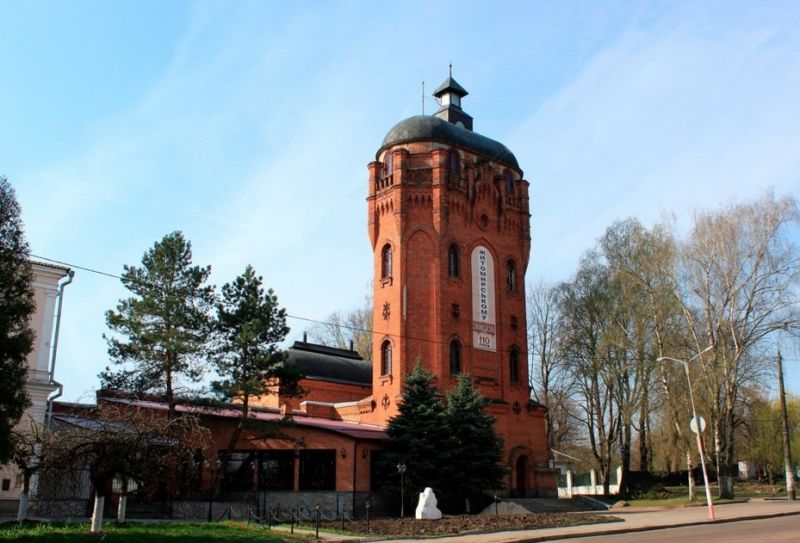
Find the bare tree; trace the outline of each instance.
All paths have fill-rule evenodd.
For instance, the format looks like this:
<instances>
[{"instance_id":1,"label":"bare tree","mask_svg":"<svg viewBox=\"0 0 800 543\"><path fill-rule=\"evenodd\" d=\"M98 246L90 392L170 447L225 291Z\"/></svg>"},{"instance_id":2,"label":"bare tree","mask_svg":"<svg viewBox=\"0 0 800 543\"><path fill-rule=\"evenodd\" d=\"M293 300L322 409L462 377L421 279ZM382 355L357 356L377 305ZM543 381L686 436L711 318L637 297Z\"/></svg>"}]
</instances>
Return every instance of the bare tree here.
<instances>
[{"instance_id":1,"label":"bare tree","mask_svg":"<svg viewBox=\"0 0 800 543\"><path fill-rule=\"evenodd\" d=\"M575 415L581 420L605 484L618 448L623 470L623 484L630 466L634 431L637 435L639 469L650 469L653 464L653 421L662 426L657 439L671 449L658 454L674 470L683 456L689 472L690 497L694 498L693 447L686 423L691 419L686 374L669 359L689 359L696 353L704 352L689 368L698 408L709 418L722 497L732 496L732 470L736 459L734 430L748 412L740 391L764 383L774 370L766 351L776 330L800 330L796 305L800 258L787 233L798 221L797 202L792 198L776 198L770 194L757 201L697 214L692 232L678 243L665 224L646 229L635 218L615 223L608 229L595 250L586 254L572 280L559 286L555 294L544 285L533 289L529 297L531 384L537 397L550 406L569 403L569 396L558 396L562 386L575 398ZM553 438L560 438L554 409L547 424Z\"/></svg>"},{"instance_id":2,"label":"bare tree","mask_svg":"<svg viewBox=\"0 0 800 543\"><path fill-rule=\"evenodd\" d=\"M29 500L33 478L43 466L42 452L47 435L43 426L31 419L30 427L22 430L20 424L13 432L15 447L13 452L12 461L22 476L22 486L19 498L17 518L18 523L27 519Z\"/></svg>"},{"instance_id":3,"label":"bare tree","mask_svg":"<svg viewBox=\"0 0 800 543\"><path fill-rule=\"evenodd\" d=\"M564 356L561 334L562 322L558 297L558 290L556 286L540 282L530 287L527 294L528 330L530 361L530 385L535 399L546 407L545 419L549 448L559 450L565 444L574 442L577 438L576 418L570 412L575 377L568 370Z\"/></svg>"},{"instance_id":4,"label":"bare tree","mask_svg":"<svg viewBox=\"0 0 800 543\"><path fill-rule=\"evenodd\" d=\"M609 316L611 299L608 268L601 262L600 255L590 251L582 260L578 270L572 281L561 285L559 289L560 310L564 317L563 340L564 352L568 359L569 369L573 376L578 395L576 399L581 412L580 417L585 427L592 453L598 465L605 494L609 491L611 464L619 437L620 418L617 400L618 374L608 363L607 340L612 324Z\"/></svg>"},{"instance_id":5,"label":"bare tree","mask_svg":"<svg viewBox=\"0 0 800 543\"><path fill-rule=\"evenodd\" d=\"M588 430L590 439L597 442L595 456L608 456L599 463L610 463L618 452L623 476L619 483L624 493L631 468L634 431L637 435L639 469L648 470L652 468L651 426L654 416L661 420L680 420L684 402L682 397L673 397L674 404L665 406L664 400L674 391L672 367L662 366L661 380L663 387L655 387L660 369L655 360L684 335L677 333L681 308L675 299L669 272L674 268L674 243L666 228L645 229L637 220L630 219L612 224L600 240L597 250L587 254L572 282L561 288L562 342L577 382L581 405L594 411L585 418L597 427ZM667 417L661 411L665 409L672 411ZM685 432L676 426L679 437Z\"/></svg>"},{"instance_id":6,"label":"bare tree","mask_svg":"<svg viewBox=\"0 0 800 543\"><path fill-rule=\"evenodd\" d=\"M796 290L800 264L797 249L789 238L787 230L798 221L797 201L792 197L776 198L770 193L755 202L729 205L721 210L696 214L693 229L680 251L676 289L694 353L711 346L713 350L699 358L698 372L706 389L705 399L709 402L721 497L733 498L733 472L736 459L734 446L737 405L742 385L762 374L766 361L754 351L775 331L800 324L796 307Z\"/></svg>"},{"instance_id":7,"label":"bare tree","mask_svg":"<svg viewBox=\"0 0 800 543\"><path fill-rule=\"evenodd\" d=\"M372 325L373 305L372 298L368 294L360 307L344 312L338 310L333 312L326 318L326 322L317 324L309 330L311 339L323 345L344 349L352 349L356 351L368 362L372 363Z\"/></svg>"},{"instance_id":8,"label":"bare tree","mask_svg":"<svg viewBox=\"0 0 800 543\"><path fill-rule=\"evenodd\" d=\"M617 324L616 347L622 351L632 375L632 385L621 390L630 390L629 398L620 403L624 430L632 425L638 429L639 465L642 470L652 469L651 420L656 415L660 421L668 421L671 434L667 443L681 447L685 454L689 476L690 498L694 499L694 481L692 475L691 441L685 428L685 421L689 419L689 406L686 400L684 375L668 362L656 363L657 358L681 350L686 341L682 327L680 305L674 295L672 278L675 267L675 240L665 223L647 230L636 218L615 223L607 230L600 243L611 271L611 280L616 286ZM629 458L622 454L623 475L628 472ZM630 444L624 439L622 450L629 451Z\"/></svg>"},{"instance_id":9,"label":"bare tree","mask_svg":"<svg viewBox=\"0 0 800 543\"><path fill-rule=\"evenodd\" d=\"M196 417L183 415L169 417L124 405L101 404L91 411L77 415L64 415L59 418L59 425L49 434L42 450L42 476L51 482L80 478L86 472L95 495L91 527L92 532L102 531L104 501L113 478L125 481L132 479L145 485L173 481L181 463L194 458L195 452L209 439L208 431L198 425Z\"/></svg>"}]
</instances>

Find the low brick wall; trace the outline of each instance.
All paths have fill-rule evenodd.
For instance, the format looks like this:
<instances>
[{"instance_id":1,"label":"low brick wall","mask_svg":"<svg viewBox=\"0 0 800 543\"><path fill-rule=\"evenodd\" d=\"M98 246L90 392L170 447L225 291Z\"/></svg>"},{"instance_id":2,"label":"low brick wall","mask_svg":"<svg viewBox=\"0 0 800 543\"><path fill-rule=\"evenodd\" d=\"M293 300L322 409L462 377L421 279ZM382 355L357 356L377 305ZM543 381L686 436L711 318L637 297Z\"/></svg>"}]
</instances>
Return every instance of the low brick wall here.
<instances>
[{"instance_id":1,"label":"low brick wall","mask_svg":"<svg viewBox=\"0 0 800 543\"><path fill-rule=\"evenodd\" d=\"M49 499L47 500L38 500L31 502L29 510L29 516L34 516L42 518L62 519L77 518L86 518L90 510L90 500L84 499Z\"/></svg>"},{"instance_id":2,"label":"low brick wall","mask_svg":"<svg viewBox=\"0 0 800 543\"><path fill-rule=\"evenodd\" d=\"M254 515L263 516L265 509L275 512L282 518L288 516L292 510L299 511L301 518L311 519L315 514L318 505L323 518L333 519L343 512L347 518L353 518L353 492L318 491L316 492L277 492L259 493L257 501L253 493L229 494L216 496L213 501L199 499L174 501L172 505L172 517L178 519L208 519L209 504L212 510L212 519L217 520L221 518L244 519ZM362 517L365 513L365 505L369 499L373 513L379 505L379 499L370 493L358 492L355 497L355 517Z\"/></svg>"},{"instance_id":3,"label":"low brick wall","mask_svg":"<svg viewBox=\"0 0 800 543\"><path fill-rule=\"evenodd\" d=\"M0 501L0 517L15 517L17 513L18 509L18 504L19 502L17 498L2 498Z\"/></svg>"},{"instance_id":4,"label":"low brick wall","mask_svg":"<svg viewBox=\"0 0 800 543\"><path fill-rule=\"evenodd\" d=\"M323 519L333 520L343 512L346 519L363 518L366 514L366 504L370 503L370 516L380 516L386 514L384 505L379 495L359 491L355 496L355 515L353 511L353 492L318 491L318 492L273 492L259 494L257 504L253 493L230 493L218 496L211 502L207 499L176 500L171 503L171 515L172 519L191 520L207 520L210 504L213 520L227 519L244 520L265 515L265 511L271 511L281 519L288 519L292 511L299 512L301 520L313 520L318 504ZM90 500L82 499L37 500L31 503L29 515L38 517L54 519L85 518L90 514Z\"/></svg>"}]
</instances>

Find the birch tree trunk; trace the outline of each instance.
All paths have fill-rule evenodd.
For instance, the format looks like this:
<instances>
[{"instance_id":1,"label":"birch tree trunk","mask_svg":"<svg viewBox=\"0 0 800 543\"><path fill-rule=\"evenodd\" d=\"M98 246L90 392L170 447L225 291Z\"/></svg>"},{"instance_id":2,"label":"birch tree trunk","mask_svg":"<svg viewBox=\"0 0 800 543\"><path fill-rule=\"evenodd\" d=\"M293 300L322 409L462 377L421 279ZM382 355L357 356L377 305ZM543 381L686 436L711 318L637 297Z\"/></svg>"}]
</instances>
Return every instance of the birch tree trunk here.
<instances>
[{"instance_id":1,"label":"birch tree trunk","mask_svg":"<svg viewBox=\"0 0 800 543\"><path fill-rule=\"evenodd\" d=\"M688 448L686 454L686 460L688 477L689 499L691 501L696 501L696 484L693 471L693 466L691 452Z\"/></svg>"},{"instance_id":2,"label":"birch tree trunk","mask_svg":"<svg viewBox=\"0 0 800 543\"><path fill-rule=\"evenodd\" d=\"M93 512L91 520L91 533L98 533L102 532L103 520L103 513L105 497L96 492L94 502Z\"/></svg>"},{"instance_id":3,"label":"birch tree trunk","mask_svg":"<svg viewBox=\"0 0 800 543\"><path fill-rule=\"evenodd\" d=\"M125 482L123 490L119 497L117 512L117 523L124 523L126 519L127 500L128 494L127 482Z\"/></svg>"},{"instance_id":4,"label":"birch tree trunk","mask_svg":"<svg viewBox=\"0 0 800 543\"><path fill-rule=\"evenodd\" d=\"M30 483L30 479L31 477L29 473L25 472L23 476L23 481L21 493L19 497L19 500L17 516L17 522L23 522L27 517L28 505L29 501Z\"/></svg>"}]
</instances>

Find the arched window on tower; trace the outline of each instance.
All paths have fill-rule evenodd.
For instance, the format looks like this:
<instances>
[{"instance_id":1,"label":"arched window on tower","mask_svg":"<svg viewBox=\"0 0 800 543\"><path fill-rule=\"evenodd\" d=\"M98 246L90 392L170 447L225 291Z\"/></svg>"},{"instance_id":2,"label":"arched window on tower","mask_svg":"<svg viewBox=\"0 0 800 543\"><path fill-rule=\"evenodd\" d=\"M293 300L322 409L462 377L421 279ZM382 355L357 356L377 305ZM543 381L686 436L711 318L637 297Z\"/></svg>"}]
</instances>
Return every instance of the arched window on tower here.
<instances>
[{"instance_id":1,"label":"arched window on tower","mask_svg":"<svg viewBox=\"0 0 800 543\"><path fill-rule=\"evenodd\" d=\"M511 383L519 383L520 379L519 356L519 352L516 347L512 347L509 354L509 374Z\"/></svg>"},{"instance_id":2,"label":"arched window on tower","mask_svg":"<svg viewBox=\"0 0 800 543\"><path fill-rule=\"evenodd\" d=\"M507 290L512 293L516 291L517 284L516 271L516 267L515 263L513 259L508 259L506 266L506 274Z\"/></svg>"},{"instance_id":3,"label":"arched window on tower","mask_svg":"<svg viewBox=\"0 0 800 543\"><path fill-rule=\"evenodd\" d=\"M392 346L389 340L385 340L381 347L381 376L387 376L392 374Z\"/></svg>"},{"instance_id":4,"label":"arched window on tower","mask_svg":"<svg viewBox=\"0 0 800 543\"><path fill-rule=\"evenodd\" d=\"M457 244L454 243L449 246L448 251L448 275L451 277L459 277L459 249Z\"/></svg>"},{"instance_id":5,"label":"arched window on tower","mask_svg":"<svg viewBox=\"0 0 800 543\"><path fill-rule=\"evenodd\" d=\"M456 338L450 342L450 351L449 355L450 367L450 375L458 375L461 371L461 347L460 343Z\"/></svg>"},{"instance_id":6,"label":"arched window on tower","mask_svg":"<svg viewBox=\"0 0 800 543\"><path fill-rule=\"evenodd\" d=\"M388 279L392 277L392 246L388 243L384 245L381 254L381 279Z\"/></svg>"}]
</instances>

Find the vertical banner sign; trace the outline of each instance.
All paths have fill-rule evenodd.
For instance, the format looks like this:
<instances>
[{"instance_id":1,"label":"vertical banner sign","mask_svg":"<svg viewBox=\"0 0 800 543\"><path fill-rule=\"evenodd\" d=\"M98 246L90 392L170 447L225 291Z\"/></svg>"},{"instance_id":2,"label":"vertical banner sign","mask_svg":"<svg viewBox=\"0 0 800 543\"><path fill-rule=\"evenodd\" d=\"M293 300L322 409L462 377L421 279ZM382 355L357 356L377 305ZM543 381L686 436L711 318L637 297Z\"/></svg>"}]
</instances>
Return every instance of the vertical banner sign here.
<instances>
[{"instance_id":1,"label":"vertical banner sign","mask_svg":"<svg viewBox=\"0 0 800 543\"><path fill-rule=\"evenodd\" d=\"M472 287L473 348L496 352L496 347L495 294L494 269L492 254L484 246L477 246L473 251L471 257Z\"/></svg>"}]
</instances>

